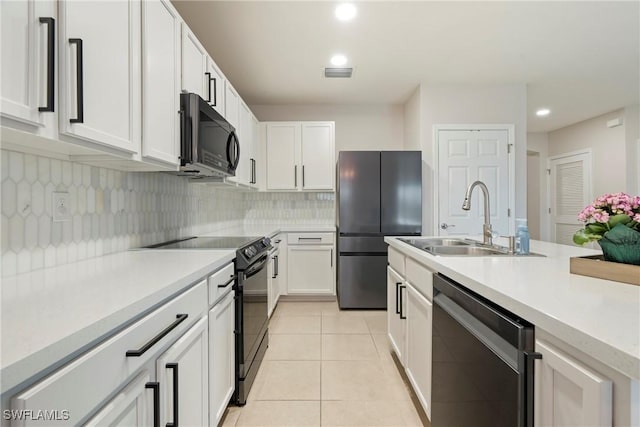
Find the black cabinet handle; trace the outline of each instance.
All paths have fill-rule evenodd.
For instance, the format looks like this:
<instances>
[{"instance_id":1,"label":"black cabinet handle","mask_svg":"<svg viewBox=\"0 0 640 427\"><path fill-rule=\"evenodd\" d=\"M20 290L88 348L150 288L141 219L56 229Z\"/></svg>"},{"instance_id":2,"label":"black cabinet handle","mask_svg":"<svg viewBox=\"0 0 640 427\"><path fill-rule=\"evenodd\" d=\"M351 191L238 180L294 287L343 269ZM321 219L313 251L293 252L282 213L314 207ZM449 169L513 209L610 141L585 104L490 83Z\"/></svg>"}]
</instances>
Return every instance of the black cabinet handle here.
<instances>
[{"instance_id":1,"label":"black cabinet handle","mask_svg":"<svg viewBox=\"0 0 640 427\"><path fill-rule=\"evenodd\" d=\"M167 422L166 427L178 427L179 413L178 397L179 389L179 384L178 363L167 363L166 366L167 369L173 369L173 422Z\"/></svg>"},{"instance_id":2,"label":"black cabinet handle","mask_svg":"<svg viewBox=\"0 0 640 427\"><path fill-rule=\"evenodd\" d=\"M250 159L251 165L251 179L250 183L252 184L256 184L257 182L257 180L256 175L257 177L256 168L256 160L254 159Z\"/></svg>"},{"instance_id":3,"label":"black cabinet handle","mask_svg":"<svg viewBox=\"0 0 640 427\"><path fill-rule=\"evenodd\" d=\"M138 350L128 350L126 353L126 357L137 357L141 356L175 328L182 322L188 318L188 314L178 314L175 321L163 330L157 335L145 344Z\"/></svg>"},{"instance_id":4,"label":"black cabinet handle","mask_svg":"<svg viewBox=\"0 0 640 427\"><path fill-rule=\"evenodd\" d=\"M76 38L70 38L69 41L70 44L75 44L77 49L76 83L77 83L76 97L77 111L77 117L69 119L71 123L83 123L83 53L83 43L82 39Z\"/></svg>"},{"instance_id":5,"label":"black cabinet handle","mask_svg":"<svg viewBox=\"0 0 640 427\"><path fill-rule=\"evenodd\" d=\"M305 167L306 166L302 165L302 186L304 189L305 185Z\"/></svg>"},{"instance_id":6,"label":"black cabinet handle","mask_svg":"<svg viewBox=\"0 0 640 427\"><path fill-rule=\"evenodd\" d=\"M402 290L400 290L400 295L399 293L400 299L399 297L400 313L400 319L406 319L406 316L403 315L403 305ZM400 285L400 289L405 288L406 288L406 285Z\"/></svg>"},{"instance_id":7,"label":"black cabinet handle","mask_svg":"<svg viewBox=\"0 0 640 427\"><path fill-rule=\"evenodd\" d=\"M206 100L207 104L211 102L211 73L209 72L205 72L206 77L207 75L208 92L208 96Z\"/></svg>"},{"instance_id":8,"label":"black cabinet handle","mask_svg":"<svg viewBox=\"0 0 640 427\"><path fill-rule=\"evenodd\" d=\"M145 388L154 390L153 391L153 427L159 427L160 421L160 407L159 386L159 382L148 382L145 384Z\"/></svg>"},{"instance_id":9,"label":"black cabinet handle","mask_svg":"<svg viewBox=\"0 0 640 427\"><path fill-rule=\"evenodd\" d=\"M233 275L232 275L230 279L228 281L223 284L216 286L219 288L224 288L226 287L233 282L234 282L235 278Z\"/></svg>"},{"instance_id":10,"label":"black cabinet handle","mask_svg":"<svg viewBox=\"0 0 640 427\"><path fill-rule=\"evenodd\" d=\"M276 266L275 262L276 264L276 258L278 257L274 256L272 258L274 262L274 272L272 276L272 279L275 279L277 276Z\"/></svg>"},{"instance_id":11,"label":"black cabinet handle","mask_svg":"<svg viewBox=\"0 0 640 427\"><path fill-rule=\"evenodd\" d=\"M330 265L332 269L333 266L333 249L330 249Z\"/></svg>"},{"instance_id":12,"label":"black cabinet handle","mask_svg":"<svg viewBox=\"0 0 640 427\"><path fill-rule=\"evenodd\" d=\"M210 77L209 85L209 89L210 93L209 94L209 98L211 98L211 81L213 81L213 102L212 104L214 107L217 106L217 82L216 78L212 78Z\"/></svg>"},{"instance_id":13,"label":"black cabinet handle","mask_svg":"<svg viewBox=\"0 0 640 427\"><path fill-rule=\"evenodd\" d=\"M294 165L294 187L297 187L297 165Z\"/></svg>"},{"instance_id":14,"label":"black cabinet handle","mask_svg":"<svg viewBox=\"0 0 640 427\"><path fill-rule=\"evenodd\" d=\"M279 274L279 257L277 254L275 257L275 272L276 278Z\"/></svg>"},{"instance_id":15,"label":"black cabinet handle","mask_svg":"<svg viewBox=\"0 0 640 427\"><path fill-rule=\"evenodd\" d=\"M401 314L399 306L399 301L400 287L402 284L402 282L396 282L396 314Z\"/></svg>"},{"instance_id":16,"label":"black cabinet handle","mask_svg":"<svg viewBox=\"0 0 640 427\"><path fill-rule=\"evenodd\" d=\"M37 108L41 112L54 112L54 95L55 83L54 85L55 71L55 20L51 17L40 17L39 22L47 25L48 29L47 52L47 97L46 106Z\"/></svg>"}]
</instances>

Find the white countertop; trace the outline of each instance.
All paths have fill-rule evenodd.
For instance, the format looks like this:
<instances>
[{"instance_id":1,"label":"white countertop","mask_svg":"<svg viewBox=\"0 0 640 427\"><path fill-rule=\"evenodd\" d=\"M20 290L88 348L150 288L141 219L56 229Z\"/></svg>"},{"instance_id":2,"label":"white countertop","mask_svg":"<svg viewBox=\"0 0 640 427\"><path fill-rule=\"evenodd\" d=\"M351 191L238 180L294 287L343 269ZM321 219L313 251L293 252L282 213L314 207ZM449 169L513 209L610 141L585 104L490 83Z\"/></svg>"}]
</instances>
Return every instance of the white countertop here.
<instances>
[{"instance_id":1,"label":"white countertop","mask_svg":"<svg viewBox=\"0 0 640 427\"><path fill-rule=\"evenodd\" d=\"M434 256L400 241L394 237L386 237L385 241L408 256L434 270L438 271L529 321L533 324L633 379L640 381L640 286L593 278L569 273L569 257L598 254L598 251L538 241L531 241L531 251L547 257L456 257Z\"/></svg>"},{"instance_id":2,"label":"white countertop","mask_svg":"<svg viewBox=\"0 0 640 427\"><path fill-rule=\"evenodd\" d=\"M122 252L1 279L1 325L0 376L2 393L59 362L64 361L95 344L105 336L175 295L197 281L235 258L235 250L146 250Z\"/></svg>"},{"instance_id":3,"label":"white countertop","mask_svg":"<svg viewBox=\"0 0 640 427\"><path fill-rule=\"evenodd\" d=\"M336 232L336 225L326 224L245 224L245 225L222 230L202 235L205 236L233 236L237 235L244 236L261 236L272 237L279 233L290 232Z\"/></svg>"}]
</instances>

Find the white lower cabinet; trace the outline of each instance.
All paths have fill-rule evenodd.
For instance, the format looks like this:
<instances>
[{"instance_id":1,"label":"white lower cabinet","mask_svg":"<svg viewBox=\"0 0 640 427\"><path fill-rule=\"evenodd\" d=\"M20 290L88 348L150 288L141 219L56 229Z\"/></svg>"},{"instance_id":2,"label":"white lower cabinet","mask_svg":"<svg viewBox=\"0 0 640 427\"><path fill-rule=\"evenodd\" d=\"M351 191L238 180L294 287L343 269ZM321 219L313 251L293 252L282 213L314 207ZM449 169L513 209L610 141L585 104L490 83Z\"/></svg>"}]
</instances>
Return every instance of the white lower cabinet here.
<instances>
[{"instance_id":1,"label":"white lower cabinet","mask_svg":"<svg viewBox=\"0 0 640 427\"><path fill-rule=\"evenodd\" d=\"M612 382L560 350L543 341L536 340L536 351L542 354L542 359L536 364L535 379L535 425L541 427L559 427L569 426L592 427L607 427L612 426L612 411L613 407Z\"/></svg>"},{"instance_id":2,"label":"white lower cabinet","mask_svg":"<svg viewBox=\"0 0 640 427\"><path fill-rule=\"evenodd\" d=\"M432 367L432 336L433 304L407 281L406 286L407 293L406 304L407 332L406 341L406 363L405 368L407 376L420 402L428 417L431 418L431 389Z\"/></svg>"},{"instance_id":3,"label":"white lower cabinet","mask_svg":"<svg viewBox=\"0 0 640 427\"><path fill-rule=\"evenodd\" d=\"M228 294L209 311L209 426L215 426L220 422L235 388L235 338L234 334L235 320L234 291Z\"/></svg>"},{"instance_id":4,"label":"white lower cabinet","mask_svg":"<svg viewBox=\"0 0 640 427\"><path fill-rule=\"evenodd\" d=\"M388 327L388 335L391 346L401 364L405 367L406 361L406 321L405 310L402 310L402 303L406 301L406 286L402 277L394 270L390 266L387 269L387 299Z\"/></svg>"},{"instance_id":5,"label":"white lower cabinet","mask_svg":"<svg viewBox=\"0 0 640 427\"><path fill-rule=\"evenodd\" d=\"M335 280L333 254L333 246L299 246L291 245L288 249L288 294L335 294Z\"/></svg>"},{"instance_id":6,"label":"white lower cabinet","mask_svg":"<svg viewBox=\"0 0 640 427\"><path fill-rule=\"evenodd\" d=\"M268 315L270 318L277 304L280 294L280 286L278 274L279 267L278 263L279 259L279 251L276 250L270 254L270 258L267 265L268 285Z\"/></svg>"},{"instance_id":7,"label":"white lower cabinet","mask_svg":"<svg viewBox=\"0 0 640 427\"><path fill-rule=\"evenodd\" d=\"M154 421L154 400L159 392L159 383L150 381L151 377L147 370L140 374L120 392L97 414L88 421L86 426L96 427L127 426L146 426L155 425Z\"/></svg>"},{"instance_id":8,"label":"white lower cabinet","mask_svg":"<svg viewBox=\"0 0 640 427\"><path fill-rule=\"evenodd\" d=\"M157 359L157 379L160 385L161 425L186 426L206 426L208 422L208 324L207 317L203 317L162 355Z\"/></svg>"}]
</instances>

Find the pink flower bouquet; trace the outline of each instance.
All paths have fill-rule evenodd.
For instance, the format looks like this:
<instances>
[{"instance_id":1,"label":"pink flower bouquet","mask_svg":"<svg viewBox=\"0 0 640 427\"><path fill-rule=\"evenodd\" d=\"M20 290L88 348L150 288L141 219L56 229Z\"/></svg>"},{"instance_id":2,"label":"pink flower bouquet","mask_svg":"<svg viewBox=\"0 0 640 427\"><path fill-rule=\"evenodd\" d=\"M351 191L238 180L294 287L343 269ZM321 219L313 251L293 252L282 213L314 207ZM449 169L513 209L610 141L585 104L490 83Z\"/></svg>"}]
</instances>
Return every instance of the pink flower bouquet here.
<instances>
[{"instance_id":1,"label":"pink flower bouquet","mask_svg":"<svg viewBox=\"0 0 640 427\"><path fill-rule=\"evenodd\" d=\"M604 234L613 229L616 225L621 224L631 229L638 231L640 230L640 196L633 197L623 192L606 194L595 199L593 203L582 210L577 217L579 221L586 223L585 227L574 234L573 238L574 244L583 245L591 241L598 241L603 238Z\"/></svg>"}]
</instances>

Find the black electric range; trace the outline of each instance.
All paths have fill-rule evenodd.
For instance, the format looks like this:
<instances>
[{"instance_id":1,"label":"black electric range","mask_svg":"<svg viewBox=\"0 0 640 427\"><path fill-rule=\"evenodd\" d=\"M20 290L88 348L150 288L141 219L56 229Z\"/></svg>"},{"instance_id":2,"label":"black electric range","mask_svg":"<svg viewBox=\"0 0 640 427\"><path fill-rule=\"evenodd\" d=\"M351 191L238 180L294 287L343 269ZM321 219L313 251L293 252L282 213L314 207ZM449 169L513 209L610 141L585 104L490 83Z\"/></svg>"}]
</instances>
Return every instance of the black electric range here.
<instances>
[{"instance_id":1,"label":"black electric range","mask_svg":"<svg viewBox=\"0 0 640 427\"><path fill-rule=\"evenodd\" d=\"M268 277L267 272L268 252L272 248L270 239L265 237L247 236L222 236L218 237L194 237L166 242L146 247L152 249L192 250L197 249L236 249L235 267L236 283L234 287L235 293L235 349L236 371L236 388L233 400L237 405L244 405L249 392L268 346Z\"/></svg>"}]
</instances>

